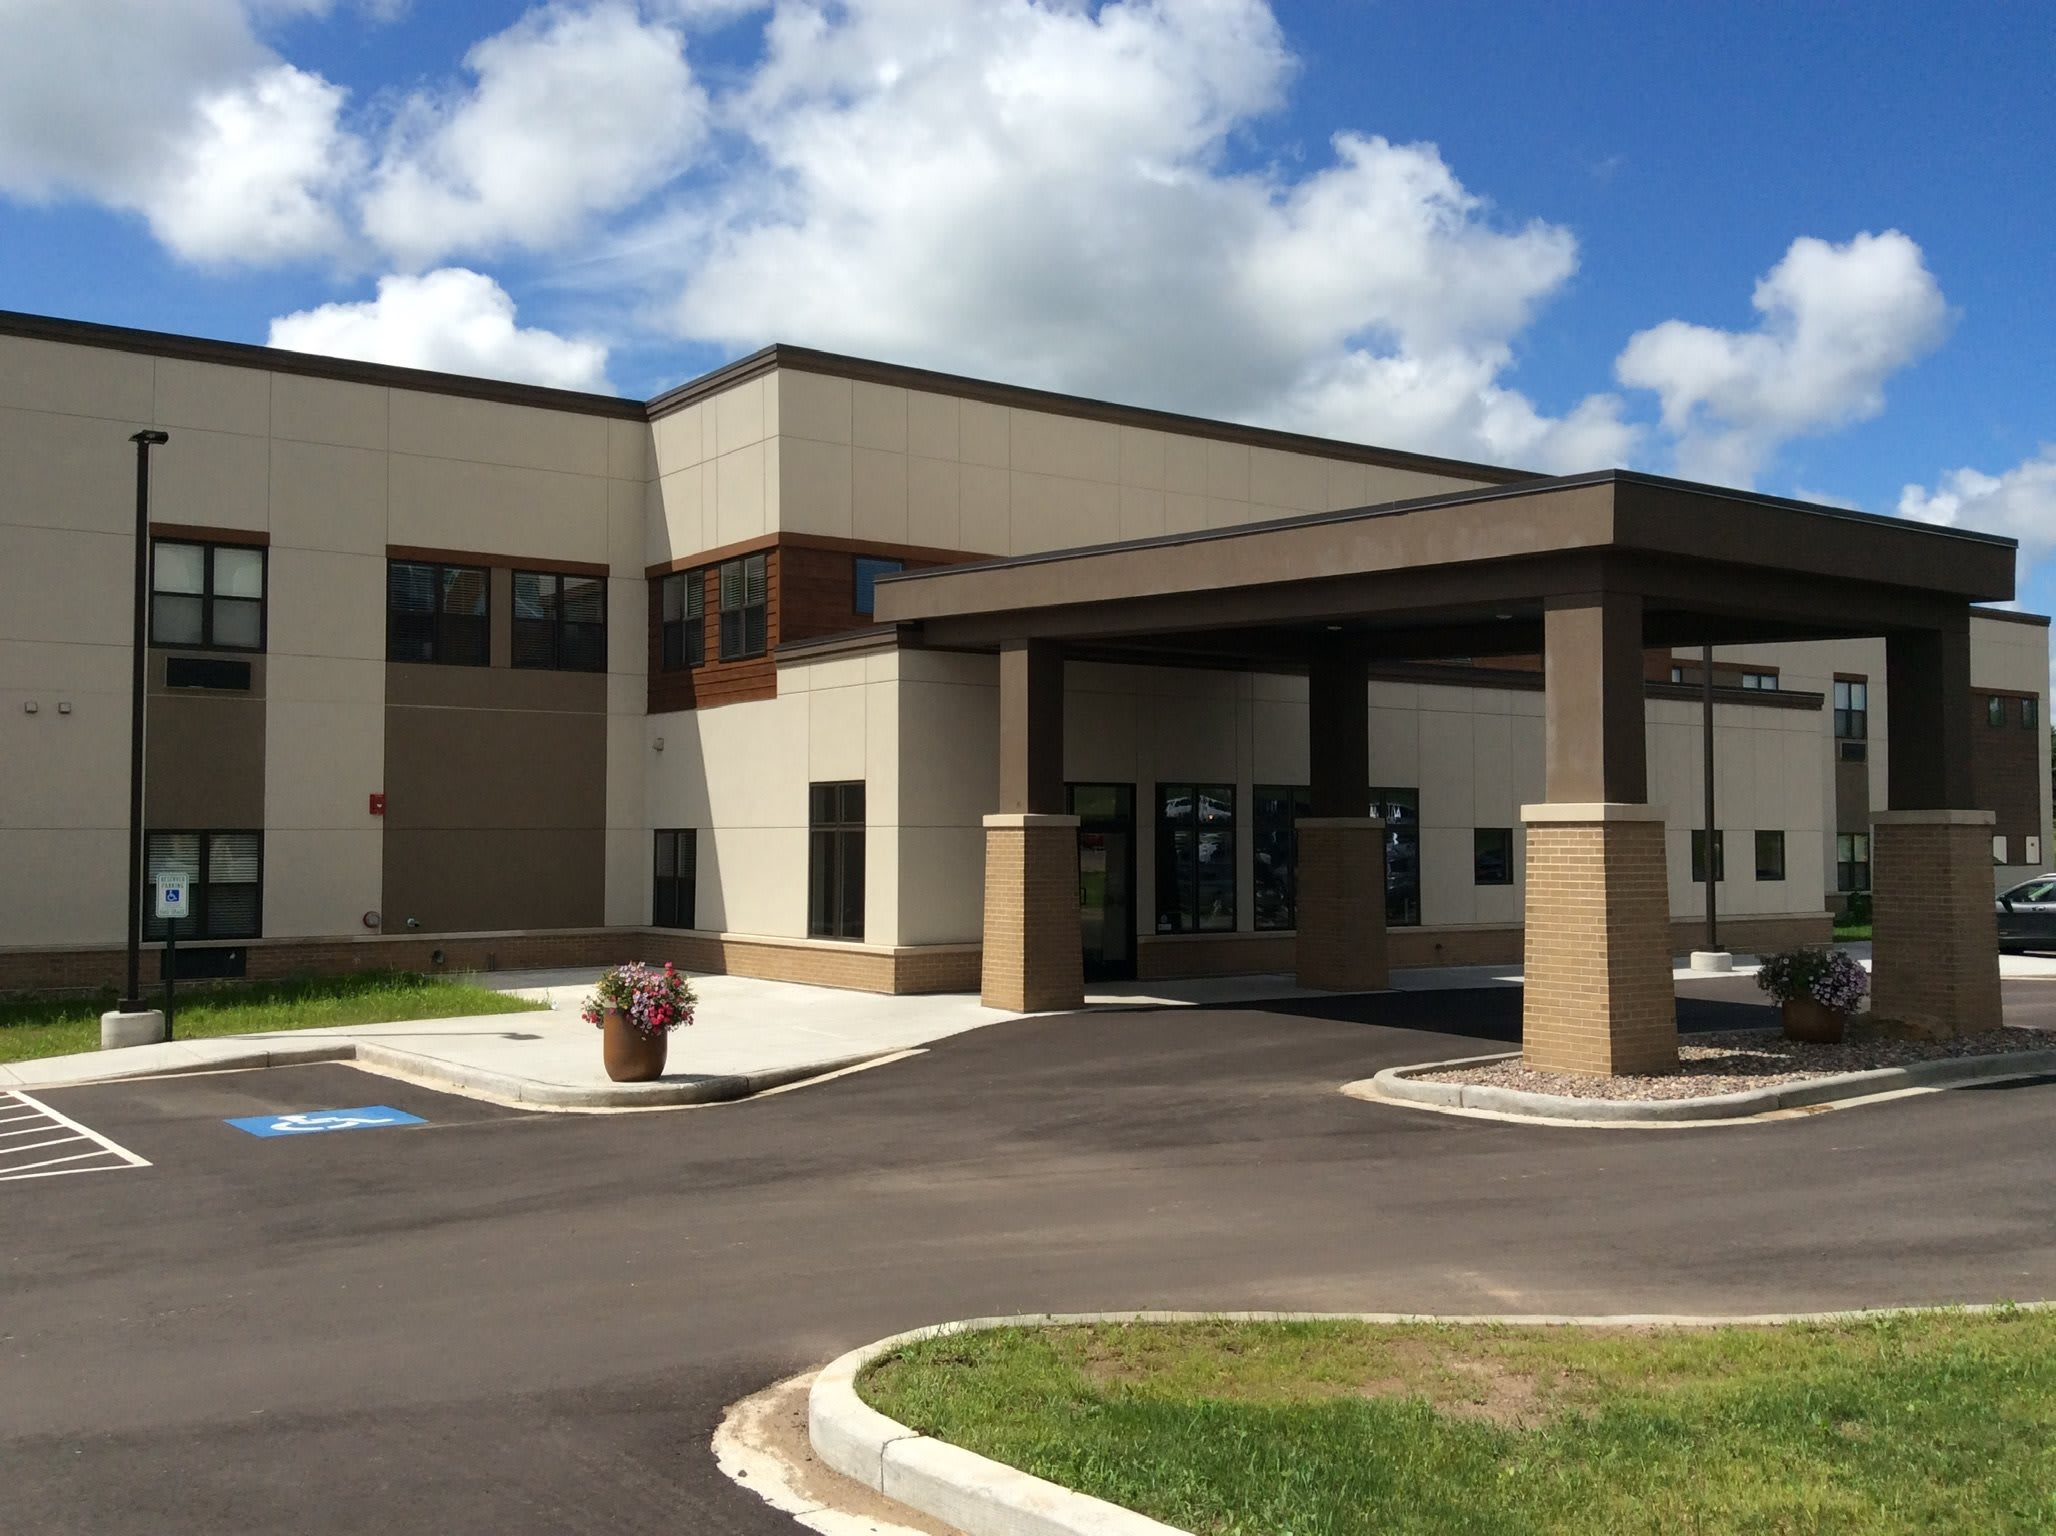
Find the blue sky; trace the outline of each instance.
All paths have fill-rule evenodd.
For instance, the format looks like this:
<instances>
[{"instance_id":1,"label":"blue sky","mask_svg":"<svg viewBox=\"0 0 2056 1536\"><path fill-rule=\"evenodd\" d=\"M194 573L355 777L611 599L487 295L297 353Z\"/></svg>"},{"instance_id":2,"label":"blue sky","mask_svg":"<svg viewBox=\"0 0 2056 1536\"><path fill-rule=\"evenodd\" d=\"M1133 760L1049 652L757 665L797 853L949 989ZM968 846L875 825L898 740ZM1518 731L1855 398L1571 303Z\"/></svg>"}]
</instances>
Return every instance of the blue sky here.
<instances>
[{"instance_id":1,"label":"blue sky","mask_svg":"<svg viewBox=\"0 0 2056 1536\"><path fill-rule=\"evenodd\" d=\"M2056 607L2056 307L2050 303L2056 28L2045 6L1586 5L1159 0L1107 6L1029 1L565 0L537 7L396 0L0 0L0 307L649 395L772 338L1419 449L1563 470L1614 462L2001 531L2023 540L2023 605Z\"/></svg>"}]
</instances>

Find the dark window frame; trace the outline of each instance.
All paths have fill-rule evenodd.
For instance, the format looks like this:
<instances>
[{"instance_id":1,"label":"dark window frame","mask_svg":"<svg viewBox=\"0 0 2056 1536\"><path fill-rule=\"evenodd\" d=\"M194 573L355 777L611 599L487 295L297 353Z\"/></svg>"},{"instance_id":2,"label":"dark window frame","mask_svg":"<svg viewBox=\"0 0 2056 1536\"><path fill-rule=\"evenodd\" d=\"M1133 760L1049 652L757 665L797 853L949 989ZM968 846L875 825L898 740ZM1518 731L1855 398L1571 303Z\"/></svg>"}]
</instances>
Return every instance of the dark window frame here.
<instances>
[{"instance_id":1,"label":"dark window frame","mask_svg":"<svg viewBox=\"0 0 2056 1536\"><path fill-rule=\"evenodd\" d=\"M1387 927L1420 927L1423 922L1420 844L1421 831L1420 792L1417 787L1372 786L1368 796L1369 814L1385 821Z\"/></svg>"},{"instance_id":2,"label":"dark window frame","mask_svg":"<svg viewBox=\"0 0 2056 1536\"><path fill-rule=\"evenodd\" d=\"M768 613L769 581L768 554L760 552L722 562L717 568L718 656L724 662L758 658L768 654ZM748 600L749 581L753 568L757 574L760 595L754 603ZM730 603L729 571L736 572L736 602ZM752 617L757 623L753 634L751 626Z\"/></svg>"},{"instance_id":3,"label":"dark window frame","mask_svg":"<svg viewBox=\"0 0 2056 1536\"><path fill-rule=\"evenodd\" d=\"M1234 783L1179 781L1154 785L1155 932L1159 935L1238 932L1236 857L1237 790ZM1216 861L1201 858L1202 837L1214 837L1216 849L1225 848L1228 872L1226 911L1204 912L1203 894L1209 887L1202 877L1202 865ZM1226 808L1225 827L1202 823L1201 810L1207 799ZM1188 880L1181 876L1178 839L1182 832L1193 840ZM1182 790L1186 806L1182 813L1171 809ZM1178 901L1177 907L1167 906L1167 894Z\"/></svg>"},{"instance_id":4,"label":"dark window frame","mask_svg":"<svg viewBox=\"0 0 2056 1536\"><path fill-rule=\"evenodd\" d=\"M659 629L659 672L687 671L706 664L705 606L707 567L697 567L689 570L670 573L657 579L657 612ZM666 617L666 605L673 590L679 594L679 617Z\"/></svg>"},{"instance_id":5,"label":"dark window frame","mask_svg":"<svg viewBox=\"0 0 2056 1536\"><path fill-rule=\"evenodd\" d=\"M2002 728L2006 723L2006 713L2004 696L1994 694L1987 697L1986 704L1987 725L1991 728Z\"/></svg>"},{"instance_id":6,"label":"dark window frame","mask_svg":"<svg viewBox=\"0 0 2056 1536\"><path fill-rule=\"evenodd\" d=\"M588 572L573 572L535 567L515 567L511 574L510 603L512 618L511 667L527 670L552 670L605 673L608 667L609 613L607 578ZM520 611L520 585L524 577L546 580L555 583L553 611L541 618L524 617ZM566 582L594 582L599 596L599 620L569 620L565 610ZM567 661L567 637L572 630L596 630L597 651L584 662ZM540 636L547 636L549 660L523 660L525 635L531 644Z\"/></svg>"},{"instance_id":7,"label":"dark window frame","mask_svg":"<svg viewBox=\"0 0 2056 1536\"><path fill-rule=\"evenodd\" d=\"M1871 888L1871 854L1869 834L1836 834L1836 889L1839 894L1868 893ZM1845 847L1850 854L1844 858ZM1855 856L1859 848L1862 856Z\"/></svg>"},{"instance_id":8,"label":"dark window frame","mask_svg":"<svg viewBox=\"0 0 2056 1536\"><path fill-rule=\"evenodd\" d=\"M1253 873L1253 930L1267 932L1296 930L1298 845L1297 820L1312 813L1309 785L1258 784L1252 787L1251 829ZM1282 852L1280 856L1271 844L1282 836ZM1266 857L1272 860L1266 880Z\"/></svg>"},{"instance_id":9,"label":"dark window frame","mask_svg":"<svg viewBox=\"0 0 2056 1536\"><path fill-rule=\"evenodd\" d=\"M1702 884L1706 881L1705 828L1694 828L1691 832L1691 883ZM1718 828L1714 831L1712 858L1715 884L1725 883L1725 828Z\"/></svg>"},{"instance_id":10,"label":"dark window frame","mask_svg":"<svg viewBox=\"0 0 2056 1536\"><path fill-rule=\"evenodd\" d=\"M858 942L864 939L867 807L866 780L809 783L808 794L809 861L808 872L808 936Z\"/></svg>"},{"instance_id":11,"label":"dark window frame","mask_svg":"<svg viewBox=\"0 0 2056 1536\"><path fill-rule=\"evenodd\" d=\"M1755 878L1758 882L1781 882L1786 879L1786 843L1784 830L1776 829L1757 829L1754 834ZM1767 853L1773 850L1774 858L1766 858Z\"/></svg>"},{"instance_id":12,"label":"dark window frame","mask_svg":"<svg viewBox=\"0 0 2056 1536\"><path fill-rule=\"evenodd\" d=\"M142 917L142 935L147 942L164 942L168 921L154 917L152 843L158 838L199 837L198 876L191 881L191 915L179 923L179 940L228 940L261 938L263 929L266 842L262 828L149 828L144 835L143 887L136 894ZM215 838L248 836L256 841L256 879L251 882L217 882L208 878ZM213 932L215 886L253 886L255 894L248 931Z\"/></svg>"},{"instance_id":13,"label":"dark window frame","mask_svg":"<svg viewBox=\"0 0 2056 1536\"><path fill-rule=\"evenodd\" d=\"M2034 697L2022 697L2020 701L2020 724L2023 729L2036 729L2039 724L2039 700Z\"/></svg>"},{"instance_id":14,"label":"dark window frame","mask_svg":"<svg viewBox=\"0 0 2056 1536\"><path fill-rule=\"evenodd\" d=\"M654 836L652 900L652 927L693 931L697 926L697 829L691 828L656 829ZM663 874L664 852L668 839L673 873Z\"/></svg>"},{"instance_id":15,"label":"dark window frame","mask_svg":"<svg viewBox=\"0 0 2056 1536\"><path fill-rule=\"evenodd\" d=\"M1843 676L1834 678L1831 692L1834 736L1837 741L1867 741L1867 679Z\"/></svg>"},{"instance_id":16,"label":"dark window frame","mask_svg":"<svg viewBox=\"0 0 2056 1536\"><path fill-rule=\"evenodd\" d=\"M1512 827L1473 828L1473 871L1474 887L1504 887L1514 885L1515 851ZM1492 877L1487 877L1485 861L1488 851L1485 839L1495 837L1503 841L1499 853L1503 858L1501 873Z\"/></svg>"},{"instance_id":17,"label":"dark window frame","mask_svg":"<svg viewBox=\"0 0 2056 1536\"><path fill-rule=\"evenodd\" d=\"M268 648L269 582L269 546L225 540L216 541L156 536L151 537L149 642L151 649L215 651L245 655L264 654ZM201 640L194 642L158 639L157 631L158 597L192 598L197 594L161 592L157 584L157 552L164 545L201 549L203 557L203 590L197 596L201 604ZM248 602L252 599L219 596L215 589L215 555L224 549L258 556L262 591L256 601L258 612L258 639L253 646L218 641L213 638L217 602Z\"/></svg>"},{"instance_id":18,"label":"dark window frame","mask_svg":"<svg viewBox=\"0 0 2056 1536\"><path fill-rule=\"evenodd\" d=\"M423 560L388 557L387 601L387 661L419 665L486 667L491 666L492 638L492 570L489 566L460 562ZM399 567L431 571L434 606L427 612L432 621L428 635L430 654L425 657L415 654L396 655L396 615L419 617L416 610L396 610L393 605L393 573ZM478 575L484 606L477 614L447 612L444 604L449 588L447 577L452 571ZM454 649L455 622L463 622L467 632L474 629L484 638L477 659L459 658L444 653Z\"/></svg>"},{"instance_id":19,"label":"dark window frame","mask_svg":"<svg viewBox=\"0 0 2056 1536\"><path fill-rule=\"evenodd\" d=\"M853 585L852 607L858 615L869 618L875 616L875 584L877 577L902 573L906 568L904 560L889 557L858 555L852 561Z\"/></svg>"}]
</instances>

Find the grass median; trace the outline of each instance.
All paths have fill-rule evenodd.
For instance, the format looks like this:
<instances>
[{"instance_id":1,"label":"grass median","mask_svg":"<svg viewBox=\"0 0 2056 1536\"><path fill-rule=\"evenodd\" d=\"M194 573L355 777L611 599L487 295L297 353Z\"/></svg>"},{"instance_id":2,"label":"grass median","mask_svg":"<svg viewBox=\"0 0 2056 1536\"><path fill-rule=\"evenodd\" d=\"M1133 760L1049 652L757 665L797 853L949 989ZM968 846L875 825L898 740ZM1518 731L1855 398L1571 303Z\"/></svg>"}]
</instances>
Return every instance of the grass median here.
<instances>
[{"instance_id":1,"label":"grass median","mask_svg":"<svg viewBox=\"0 0 2056 1536\"><path fill-rule=\"evenodd\" d=\"M873 1365L858 1386L865 1401L909 1427L1203 1536L1495 1536L1516 1533L1741 1532L1988 1533L2056 1531L2056 1312L2010 1310L1993 1314L1929 1313L1833 1325L1673 1330L1209 1323L1005 1329L924 1341Z\"/></svg>"},{"instance_id":2,"label":"grass median","mask_svg":"<svg viewBox=\"0 0 2056 1536\"><path fill-rule=\"evenodd\" d=\"M375 972L323 978L301 978L259 983L193 986L177 996L174 1031L182 1039L421 1019L482 1016L533 1011L547 1006L457 979L400 972ZM18 1061L99 1049L99 1015L115 1006L114 992L89 998L0 1000L0 1062ZM151 991L149 1006L160 1006L161 989Z\"/></svg>"}]
</instances>

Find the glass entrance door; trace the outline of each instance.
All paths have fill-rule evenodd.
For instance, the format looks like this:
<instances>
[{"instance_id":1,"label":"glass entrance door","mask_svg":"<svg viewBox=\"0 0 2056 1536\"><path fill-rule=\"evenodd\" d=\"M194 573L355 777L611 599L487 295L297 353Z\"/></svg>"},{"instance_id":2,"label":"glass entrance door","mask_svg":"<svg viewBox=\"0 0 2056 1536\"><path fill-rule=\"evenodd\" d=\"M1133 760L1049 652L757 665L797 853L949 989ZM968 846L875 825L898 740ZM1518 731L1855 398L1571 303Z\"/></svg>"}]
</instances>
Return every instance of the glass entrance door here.
<instances>
[{"instance_id":1,"label":"glass entrance door","mask_svg":"<svg viewBox=\"0 0 2056 1536\"><path fill-rule=\"evenodd\" d=\"M1132 785L1074 784L1066 787L1070 813L1081 818L1078 834L1079 894L1085 980L1131 980L1135 974L1134 844L1134 790Z\"/></svg>"}]
</instances>

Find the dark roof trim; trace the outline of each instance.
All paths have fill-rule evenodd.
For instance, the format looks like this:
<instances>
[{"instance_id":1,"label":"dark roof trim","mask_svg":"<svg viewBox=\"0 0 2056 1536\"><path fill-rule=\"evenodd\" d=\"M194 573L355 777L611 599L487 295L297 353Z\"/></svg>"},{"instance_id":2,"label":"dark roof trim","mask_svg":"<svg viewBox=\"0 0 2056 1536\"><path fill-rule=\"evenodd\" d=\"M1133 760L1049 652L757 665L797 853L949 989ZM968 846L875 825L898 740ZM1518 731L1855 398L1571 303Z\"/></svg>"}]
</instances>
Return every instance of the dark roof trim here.
<instances>
[{"instance_id":1,"label":"dark roof trim","mask_svg":"<svg viewBox=\"0 0 2056 1536\"><path fill-rule=\"evenodd\" d=\"M632 399L337 358L280 349L0 310L0 335L124 351L187 361L249 368L382 387L404 389L627 420L646 420L646 406Z\"/></svg>"},{"instance_id":2,"label":"dark roof trim","mask_svg":"<svg viewBox=\"0 0 2056 1536\"><path fill-rule=\"evenodd\" d=\"M985 403L1370 465L1502 484L1535 479L1532 472L1383 448L1133 406L776 343L653 399L648 408L653 420L766 373L784 369L956 396Z\"/></svg>"},{"instance_id":3,"label":"dark roof trim","mask_svg":"<svg viewBox=\"0 0 2056 1536\"><path fill-rule=\"evenodd\" d=\"M2022 611L1984 607L1973 605L1970 610L1972 618L2014 623L2034 627L2049 628L2051 624L2050 616Z\"/></svg>"},{"instance_id":4,"label":"dark roof trim","mask_svg":"<svg viewBox=\"0 0 2056 1536\"><path fill-rule=\"evenodd\" d=\"M782 643L773 648L775 663L812 660L831 655L862 653L896 648L911 644L913 637L907 633L908 626L885 623Z\"/></svg>"},{"instance_id":5,"label":"dark roof trim","mask_svg":"<svg viewBox=\"0 0 2056 1536\"><path fill-rule=\"evenodd\" d=\"M1867 513L1615 469L1570 476L1530 479L1518 483L1444 493L1355 508L1057 550L881 575L877 581L896 583L1002 568L1054 563L1119 550L1158 549L1384 517L1444 507L1522 498L1551 492L1605 484L1639 485L1779 508L1818 517L1884 527L1915 530L1928 535L2017 550L2016 539L1947 526L1922 523L1892 515ZM2008 610L1978 610L1994 617Z\"/></svg>"}]
</instances>

